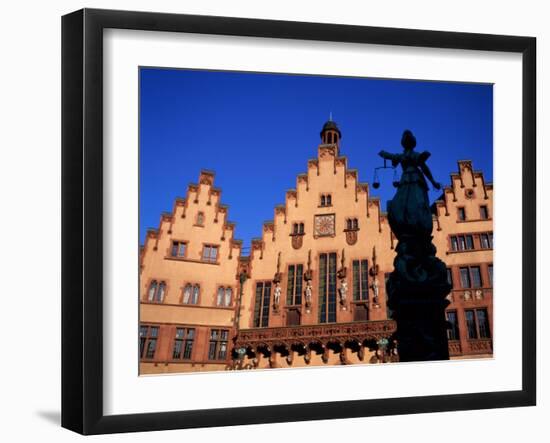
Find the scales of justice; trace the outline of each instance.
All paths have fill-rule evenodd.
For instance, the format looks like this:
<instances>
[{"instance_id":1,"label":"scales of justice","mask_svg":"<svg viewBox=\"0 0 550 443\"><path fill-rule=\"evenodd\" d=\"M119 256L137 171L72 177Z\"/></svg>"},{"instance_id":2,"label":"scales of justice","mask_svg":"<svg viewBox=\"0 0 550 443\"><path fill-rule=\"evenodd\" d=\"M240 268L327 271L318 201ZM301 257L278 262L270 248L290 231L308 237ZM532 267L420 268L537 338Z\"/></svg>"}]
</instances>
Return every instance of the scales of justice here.
<instances>
[{"instance_id":1,"label":"scales of justice","mask_svg":"<svg viewBox=\"0 0 550 443\"><path fill-rule=\"evenodd\" d=\"M397 324L397 330L395 335L400 361L448 360L447 325L445 310L449 303L447 299L451 287L447 280L446 264L436 257L436 249L432 242L433 219L428 196L428 180L436 190L442 187L435 181L426 162L431 155L429 151L415 152L416 139L410 130L404 130L401 141L403 153L394 154L381 150L378 155L384 159L384 166L375 168L372 187L376 189L380 188L379 170L393 169L393 185L396 189L395 195L388 203L388 220L393 233L398 241L393 271L390 275L387 283L388 305L393 311L393 318ZM402 167L402 173L399 179L397 166Z\"/></svg>"},{"instance_id":2,"label":"scales of justice","mask_svg":"<svg viewBox=\"0 0 550 443\"><path fill-rule=\"evenodd\" d=\"M374 168L374 176L373 180L372 185L374 189L378 189L380 186L379 170L384 169L389 169L393 170L393 179L392 183L394 187L398 187L399 183L399 176L397 168L393 166L388 166L387 163L388 158L384 158L384 165L379 167Z\"/></svg>"}]
</instances>

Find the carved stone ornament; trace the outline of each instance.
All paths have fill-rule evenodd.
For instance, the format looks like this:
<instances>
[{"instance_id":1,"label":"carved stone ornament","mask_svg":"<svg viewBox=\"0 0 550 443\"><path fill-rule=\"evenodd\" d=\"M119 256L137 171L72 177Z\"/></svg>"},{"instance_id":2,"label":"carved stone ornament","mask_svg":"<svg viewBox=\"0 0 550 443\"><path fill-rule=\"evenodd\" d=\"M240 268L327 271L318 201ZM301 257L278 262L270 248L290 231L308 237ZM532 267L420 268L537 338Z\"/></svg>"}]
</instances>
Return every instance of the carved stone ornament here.
<instances>
[{"instance_id":1,"label":"carved stone ornament","mask_svg":"<svg viewBox=\"0 0 550 443\"><path fill-rule=\"evenodd\" d=\"M363 361L364 359L365 354L364 353L364 346L361 344L358 351L358 357L360 361Z\"/></svg>"},{"instance_id":2,"label":"carved stone ornament","mask_svg":"<svg viewBox=\"0 0 550 443\"><path fill-rule=\"evenodd\" d=\"M291 234L291 239L292 247L295 249L299 249L302 247L303 243L303 235L299 234L293 234L292 236Z\"/></svg>"},{"instance_id":3,"label":"carved stone ornament","mask_svg":"<svg viewBox=\"0 0 550 443\"><path fill-rule=\"evenodd\" d=\"M353 245L356 244L358 238L357 231L358 230L347 230L346 233L346 241L349 245Z\"/></svg>"},{"instance_id":4,"label":"carved stone ornament","mask_svg":"<svg viewBox=\"0 0 550 443\"><path fill-rule=\"evenodd\" d=\"M336 155L336 151L334 146L325 146L320 149L320 158L335 157Z\"/></svg>"},{"instance_id":5,"label":"carved stone ornament","mask_svg":"<svg viewBox=\"0 0 550 443\"><path fill-rule=\"evenodd\" d=\"M277 346L283 343L289 348L292 344L305 345L315 342L322 344L337 343L344 344L352 341L362 343L366 340L378 340L382 338L388 338L395 333L396 322L392 320L382 320L384 321L342 323L332 324L304 325L289 327L262 328L244 329L239 330L234 347L240 347L256 349L260 347Z\"/></svg>"},{"instance_id":6,"label":"carved stone ornament","mask_svg":"<svg viewBox=\"0 0 550 443\"><path fill-rule=\"evenodd\" d=\"M325 365L329 360L329 351L328 347L327 347L323 345L323 351L321 359Z\"/></svg>"},{"instance_id":7,"label":"carved stone ornament","mask_svg":"<svg viewBox=\"0 0 550 443\"><path fill-rule=\"evenodd\" d=\"M347 358L346 352L346 348L343 348L341 352L340 353L340 361L342 365L346 365L351 363L349 361Z\"/></svg>"},{"instance_id":8,"label":"carved stone ornament","mask_svg":"<svg viewBox=\"0 0 550 443\"><path fill-rule=\"evenodd\" d=\"M286 211L286 208L283 206L277 206L275 209L275 213L278 215L284 215Z\"/></svg>"},{"instance_id":9,"label":"carved stone ornament","mask_svg":"<svg viewBox=\"0 0 550 443\"><path fill-rule=\"evenodd\" d=\"M468 199L473 199L475 197L475 193L473 189L469 188L466 188L464 192L465 192L465 197Z\"/></svg>"},{"instance_id":10,"label":"carved stone ornament","mask_svg":"<svg viewBox=\"0 0 550 443\"><path fill-rule=\"evenodd\" d=\"M306 349L306 352L304 356L304 360L306 364L310 364L311 360L311 350L308 346Z\"/></svg>"},{"instance_id":11,"label":"carved stone ornament","mask_svg":"<svg viewBox=\"0 0 550 443\"><path fill-rule=\"evenodd\" d=\"M207 185L212 186L213 182L213 181L212 177L205 175L203 176L202 176L200 180L200 184L205 185Z\"/></svg>"},{"instance_id":12,"label":"carved stone ornament","mask_svg":"<svg viewBox=\"0 0 550 443\"><path fill-rule=\"evenodd\" d=\"M293 351L289 351L289 353L286 357L287 364L290 366L292 365L294 357L294 353Z\"/></svg>"}]
</instances>

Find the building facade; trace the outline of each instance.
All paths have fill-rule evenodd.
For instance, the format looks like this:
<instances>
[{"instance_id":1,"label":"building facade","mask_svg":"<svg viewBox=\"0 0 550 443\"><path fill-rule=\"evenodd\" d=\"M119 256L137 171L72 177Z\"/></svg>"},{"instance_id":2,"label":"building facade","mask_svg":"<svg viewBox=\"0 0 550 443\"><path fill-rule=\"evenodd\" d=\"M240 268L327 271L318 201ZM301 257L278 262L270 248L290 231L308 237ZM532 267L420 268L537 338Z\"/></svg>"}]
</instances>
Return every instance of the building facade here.
<instances>
[{"instance_id":1,"label":"building facade","mask_svg":"<svg viewBox=\"0 0 550 443\"><path fill-rule=\"evenodd\" d=\"M177 198L171 213L162 214L159 229L148 230L145 243L140 252L140 373L223 370L227 364L232 346L231 340L235 335L235 298L238 287L236 276L242 243L233 239L235 225L227 220L228 208L220 202L221 191L214 186L214 174L209 171L201 171L198 184L189 184L185 198Z\"/></svg>"},{"instance_id":2,"label":"building facade","mask_svg":"<svg viewBox=\"0 0 550 443\"><path fill-rule=\"evenodd\" d=\"M263 223L262 237L252 240L249 256L242 255L242 243L233 238L234 224L227 221L227 206L220 203L221 191L214 187L214 173L201 171L198 184L189 185L186 197L176 199L172 212L162 215L159 229L148 231L140 256L140 374L152 373L289 367L398 361L394 340L395 324L386 303L385 280L392 270L396 242L379 199L371 195L369 184L360 182L357 170L348 168L348 159L340 154L341 133L335 122L329 121L323 127L316 157L307 161L307 172L297 175L296 188L287 191L285 204L274 207L274 219ZM433 236L438 255L448 265L448 277L453 286L447 310L449 347L452 358L487 357L492 356L492 218L492 187L469 161L458 161L458 171L450 175L450 182L433 206L434 228Z\"/></svg>"}]
</instances>

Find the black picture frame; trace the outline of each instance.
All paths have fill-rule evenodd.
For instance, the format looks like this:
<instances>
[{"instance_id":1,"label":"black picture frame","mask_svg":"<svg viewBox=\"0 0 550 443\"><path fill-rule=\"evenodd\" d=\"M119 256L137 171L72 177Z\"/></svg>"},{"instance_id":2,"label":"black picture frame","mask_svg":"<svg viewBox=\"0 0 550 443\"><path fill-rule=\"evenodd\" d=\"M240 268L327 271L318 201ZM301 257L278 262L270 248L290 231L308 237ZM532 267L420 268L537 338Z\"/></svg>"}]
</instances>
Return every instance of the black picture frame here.
<instances>
[{"instance_id":1,"label":"black picture frame","mask_svg":"<svg viewBox=\"0 0 550 443\"><path fill-rule=\"evenodd\" d=\"M536 65L536 38L402 29L205 16L84 9L62 17L62 426L83 434L95 434L326 419L525 406L536 405ZM103 192L103 88L103 30L109 28L308 40L435 48L447 48L522 53L522 158L521 179L523 188L522 281L521 315L522 321L522 390L512 391L297 404L292 404L105 416L103 410L103 344L102 340Z\"/></svg>"}]
</instances>

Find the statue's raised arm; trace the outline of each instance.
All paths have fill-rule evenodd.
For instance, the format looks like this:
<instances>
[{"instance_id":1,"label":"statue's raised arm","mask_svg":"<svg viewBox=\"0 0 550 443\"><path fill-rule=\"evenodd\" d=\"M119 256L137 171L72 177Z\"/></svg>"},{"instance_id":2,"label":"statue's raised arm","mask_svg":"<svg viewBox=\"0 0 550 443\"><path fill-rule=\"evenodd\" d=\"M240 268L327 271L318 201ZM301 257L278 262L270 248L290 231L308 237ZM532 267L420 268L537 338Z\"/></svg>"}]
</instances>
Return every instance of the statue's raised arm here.
<instances>
[{"instance_id":1,"label":"statue's raised arm","mask_svg":"<svg viewBox=\"0 0 550 443\"><path fill-rule=\"evenodd\" d=\"M401 159L401 155L399 154L393 154L383 150L382 150L377 154L381 157L386 160L391 160L392 162L392 166L395 167L400 163Z\"/></svg>"}]
</instances>

